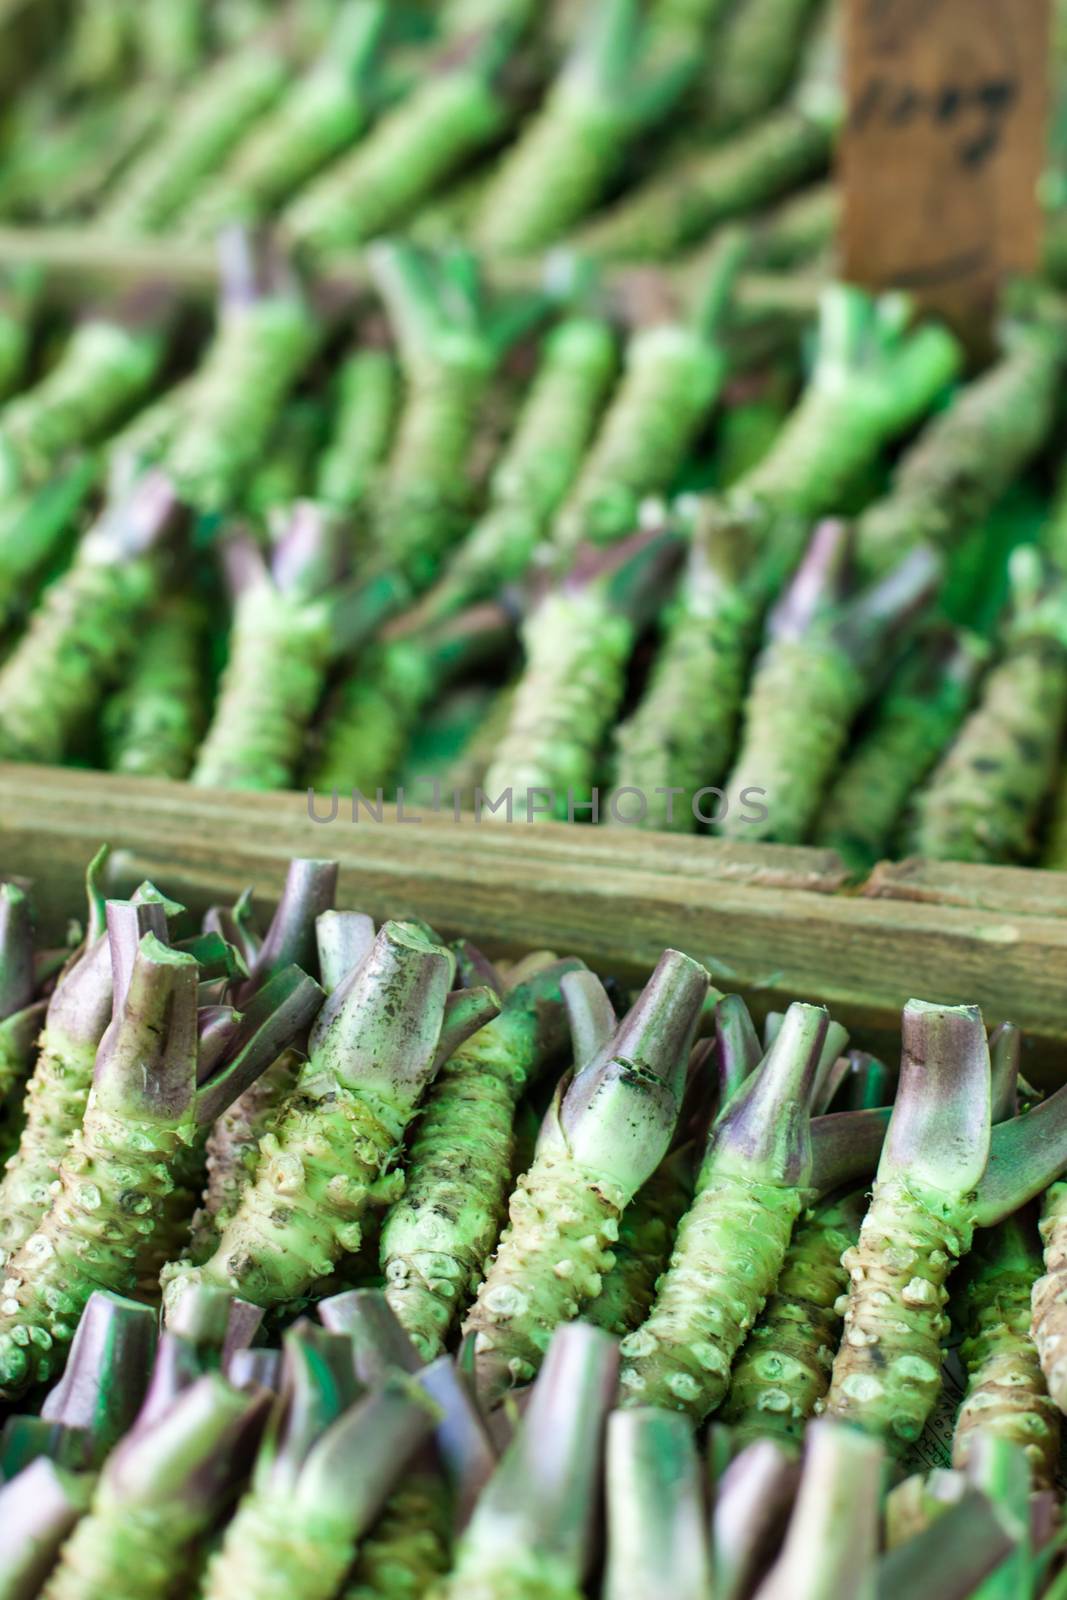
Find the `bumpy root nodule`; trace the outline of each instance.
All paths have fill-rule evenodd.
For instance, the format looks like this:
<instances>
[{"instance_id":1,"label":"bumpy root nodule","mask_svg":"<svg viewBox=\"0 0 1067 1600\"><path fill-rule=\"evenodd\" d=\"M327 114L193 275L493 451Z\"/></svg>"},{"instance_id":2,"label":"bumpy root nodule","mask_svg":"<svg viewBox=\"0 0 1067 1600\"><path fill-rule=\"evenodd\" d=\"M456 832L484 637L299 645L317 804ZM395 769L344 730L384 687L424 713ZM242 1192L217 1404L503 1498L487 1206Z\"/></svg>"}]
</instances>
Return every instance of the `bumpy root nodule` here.
<instances>
[{"instance_id":1,"label":"bumpy root nodule","mask_svg":"<svg viewBox=\"0 0 1067 1600\"><path fill-rule=\"evenodd\" d=\"M614 1265L611 1247L618 1238L619 1221L628 1196L616 1186L602 1183L564 1152L544 1152L520 1181L509 1202L510 1220L462 1330L475 1336L475 1365L477 1385L489 1402L513 1385L524 1383L536 1374L555 1327L580 1315L584 1306L600 1292L603 1275Z\"/></svg>"},{"instance_id":2,"label":"bumpy root nodule","mask_svg":"<svg viewBox=\"0 0 1067 1600\"><path fill-rule=\"evenodd\" d=\"M717 1408L727 1391L732 1361L776 1283L801 1204L800 1192L725 1175L712 1178L702 1189L680 1225L670 1265L659 1286L655 1305L644 1324L622 1342L624 1404L651 1405L685 1411L699 1420Z\"/></svg>"},{"instance_id":3,"label":"bumpy root nodule","mask_svg":"<svg viewBox=\"0 0 1067 1600\"><path fill-rule=\"evenodd\" d=\"M190 1558L200 1526L190 1526L172 1504L164 1508L97 1508L79 1522L62 1550L58 1564L42 1592L42 1600L128 1600L165 1600L183 1590L190 1577Z\"/></svg>"},{"instance_id":4,"label":"bumpy root nodule","mask_svg":"<svg viewBox=\"0 0 1067 1600\"><path fill-rule=\"evenodd\" d=\"M830 1390L824 1407L833 1417L854 1422L883 1438L900 1454L918 1439L937 1399L941 1383L942 1341L948 1329L945 1283L952 1268L970 1246L970 1225L964 1214L953 1216L948 1205L935 1211L898 1178L877 1185L856 1246L844 1256L851 1284L844 1316L845 1332L835 1360Z\"/></svg>"},{"instance_id":5,"label":"bumpy root nodule","mask_svg":"<svg viewBox=\"0 0 1067 1600\"><path fill-rule=\"evenodd\" d=\"M451 1538L451 1510L442 1479L434 1474L413 1474L391 1495L373 1531L361 1544L358 1559L350 1581L343 1591L343 1600L422 1600L450 1566Z\"/></svg>"},{"instance_id":6,"label":"bumpy root nodule","mask_svg":"<svg viewBox=\"0 0 1067 1600\"><path fill-rule=\"evenodd\" d=\"M1045 1195L1039 1227L1044 1251L1045 1274L1033 1285L1031 1333L1049 1393L1061 1412L1067 1413L1067 1181L1052 1185Z\"/></svg>"},{"instance_id":7,"label":"bumpy root nodule","mask_svg":"<svg viewBox=\"0 0 1067 1600\"><path fill-rule=\"evenodd\" d=\"M335 1593L352 1559L352 1543L344 1533L308 1506L270 1496L250 1495L242 1502L219 1549L208 1566L203 1591L206 1600L243 1600L250 1595L259 1600L290 1600L297 1595L327 1596Z\"/></svg>"}]
</instances>

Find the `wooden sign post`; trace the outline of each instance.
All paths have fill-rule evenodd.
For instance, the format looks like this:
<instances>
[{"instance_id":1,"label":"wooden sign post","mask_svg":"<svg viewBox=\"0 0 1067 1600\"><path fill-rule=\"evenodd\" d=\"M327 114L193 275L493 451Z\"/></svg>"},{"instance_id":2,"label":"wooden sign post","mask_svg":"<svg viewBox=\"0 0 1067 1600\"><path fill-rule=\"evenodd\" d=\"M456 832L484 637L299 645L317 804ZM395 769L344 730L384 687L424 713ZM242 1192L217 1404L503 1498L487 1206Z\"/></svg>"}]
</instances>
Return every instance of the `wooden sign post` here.
<instances>
[{"instance_id":1,"label":"wooden sign post","mask_svg":"<svg viewBox=\"0 0 1067 1600\"><path fill-rule=\"evenodd\" d=\"M1033 270L1038 260L1041 227L1036 185L1044 162L1049 89L1050 0L846 0L845 54L848 113L841 158L844 193L843 252L846 277L873 288L899 287L973 337L987 322L1003 277Z\"/></svg>"}]
</instances>

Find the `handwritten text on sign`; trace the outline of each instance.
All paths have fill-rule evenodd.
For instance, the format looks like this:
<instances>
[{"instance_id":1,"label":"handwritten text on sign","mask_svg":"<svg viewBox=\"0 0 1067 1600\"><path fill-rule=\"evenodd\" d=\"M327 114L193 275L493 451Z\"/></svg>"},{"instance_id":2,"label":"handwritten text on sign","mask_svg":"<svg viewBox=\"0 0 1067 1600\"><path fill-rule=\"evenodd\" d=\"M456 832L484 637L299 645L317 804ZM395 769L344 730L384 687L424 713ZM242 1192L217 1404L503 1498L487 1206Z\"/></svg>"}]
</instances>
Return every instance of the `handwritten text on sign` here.
<instances>
[{"instance_id":1,"label":"handwritten text on sign","mask_svg":"<svg viewBox=\"0 0 1067 1600\"><path fill-rule=\"evenodd\" d=\"M847 0L846 59L849 112L841 159L845 194L844 253L847 276L874 287L895 286L910 290L925 304L965 323L990 302L1003 276L1035 267L1041 242L1036 187L1043 160L1048 92L1049 0Z\"/></svg>"}]
</instances>

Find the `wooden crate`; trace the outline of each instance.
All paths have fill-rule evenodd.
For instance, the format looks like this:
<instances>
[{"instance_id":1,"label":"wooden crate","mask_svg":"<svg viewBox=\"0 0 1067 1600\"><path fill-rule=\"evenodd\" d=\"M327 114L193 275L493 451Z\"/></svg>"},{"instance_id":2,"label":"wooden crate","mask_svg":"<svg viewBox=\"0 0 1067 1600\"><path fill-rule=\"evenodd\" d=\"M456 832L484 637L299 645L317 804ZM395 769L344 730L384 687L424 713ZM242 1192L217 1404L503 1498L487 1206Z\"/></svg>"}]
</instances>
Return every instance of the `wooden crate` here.
<instances>
[{"instance_id":1,"label":"wooden crate","mask_svg":"<svg viewBox=\"0 0 1067 1600\"><path fill-rule=\"evenodd\" d=\"M1032 1046L1026 1070L1047 1083L1067 1080L1067 874L909 862L881 865L861 887L850 886L833 852L643 833L628 829L432 818L400 823L386 807L386 820L312 822L305 794L246 795L72 770L0 764L0 873L33 877L44 926L54 936L79 906L84 864L103 841L112 844L111 885L124 893L147 875L196 911L251 884L267 899L277 892L293 855L329 856L341 862L340 902L378 916L420 914L449 936L470 935L496 951L551 946L631 978L646 972L667 944L707 960L721 987L740 989L763 1011L794 997L824 1001L865 1039L893 1050L901 1006L910 996L981 1005L989 1024L1010 1018L1025 1029Z\"/></svg>"}]
</instances>

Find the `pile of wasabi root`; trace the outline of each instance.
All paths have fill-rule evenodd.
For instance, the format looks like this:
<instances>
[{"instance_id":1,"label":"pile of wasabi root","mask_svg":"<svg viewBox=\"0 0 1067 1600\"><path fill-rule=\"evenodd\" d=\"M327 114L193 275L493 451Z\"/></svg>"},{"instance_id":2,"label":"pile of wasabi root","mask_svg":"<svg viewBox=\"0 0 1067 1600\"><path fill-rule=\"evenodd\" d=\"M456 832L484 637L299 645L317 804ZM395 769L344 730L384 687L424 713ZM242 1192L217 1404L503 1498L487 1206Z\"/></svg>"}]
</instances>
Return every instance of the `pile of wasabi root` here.
<instances>
[{"instance_id":1,"label":"pile of wasabi root","mask_svg":"<svg viewBox=\"0 0 1067 1600\"><path fill-rule=\"evenodd\" d=\"M123 898L106 848L90 863L78 943L53 951L37 935L32 884L0 880L0 1538L0 1600L573 1600L889 1600L1062 1596L1060 1430L1067 1385L1067 1088L1043 1095L1027 1078L1027 1040L1007 1020L990 1029L977 1007L910 1000L902 1013L899 1064L875 1057L821 1006L797 1001L755 1020L743 998L714 989L705 964L671 948L634 991L560 947L505 960L407 916L383 921L336 905L336 862L293 860L272 909L251 893L193 915L148 881Z\"/></svg>"}]
</instances>

